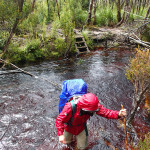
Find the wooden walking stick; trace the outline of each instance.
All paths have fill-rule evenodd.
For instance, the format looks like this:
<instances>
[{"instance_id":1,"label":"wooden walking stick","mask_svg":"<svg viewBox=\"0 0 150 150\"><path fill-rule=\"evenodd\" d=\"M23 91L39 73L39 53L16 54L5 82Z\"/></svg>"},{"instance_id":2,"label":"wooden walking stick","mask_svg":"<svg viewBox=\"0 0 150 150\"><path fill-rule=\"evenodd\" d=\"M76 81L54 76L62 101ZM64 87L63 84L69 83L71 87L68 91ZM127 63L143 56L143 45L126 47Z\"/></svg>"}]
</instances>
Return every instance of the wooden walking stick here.
<instances>
[{"instance_id":1,"label":"wooden walking stick","mask_svg":"<svg viewBox=\"0 0 150 150\"><path fill-rule=\"evenodd\" d=\"M126 117L124 115L123 119L124 123L124 130L125 136L126 146L126 150L128 150L128 141L127 136L126 123ZM124 107L121 103L121 108L124 109Z\"/></svg>"}]
</instances>

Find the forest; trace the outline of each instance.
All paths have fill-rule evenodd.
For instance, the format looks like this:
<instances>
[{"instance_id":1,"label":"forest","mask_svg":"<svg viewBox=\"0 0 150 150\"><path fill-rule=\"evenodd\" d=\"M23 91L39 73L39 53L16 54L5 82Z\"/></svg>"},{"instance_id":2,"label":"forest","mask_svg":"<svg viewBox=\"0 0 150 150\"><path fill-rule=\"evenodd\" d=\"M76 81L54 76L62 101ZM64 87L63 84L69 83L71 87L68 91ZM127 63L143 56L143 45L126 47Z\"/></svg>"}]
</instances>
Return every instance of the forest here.
<instances>
[{"instance_id":1,"label":"forest","mask_svg":"<svg viewBox=\"0 0 150 150\"><path fill-rule=\"evenodd\" d=\"M71 0L66 1L64 0L23 0L19 1L15 0L11 1L7 0L1 0L0 7L0 53L1 57L9 60L10 62L17 63L23 62L23 63L55 58L64 57L76 53L76 49L74 45L75 41L75 29L78 29L82 34L85 37L88 47L92 49L94 46L93 42L87 34L89 29L94 26L98 28L105 27L118 28L122 26L123 30L130 28L128 32L132 32L134 36L130 36L131 40L134 38L134 41L145 46L150 47L148 42L150 38L149 27L149 17L150 11L149 0L89 0L79 0L75 1Z\"/></svg>"},{"instance_id":2,"label":"forest","mask_svg":"<svg viewBox=\"0 0 150 150\"><path fill-rule=\"evenodd\" d=\"M126 124L130 126L137 112L140 105L144 102L144 105L147 105L146 112L150 116L150 0L71 0L0 0L0 73L12 67L28 75L36 77L32 74L16 66L32 65L37 62L65 59L67 58L78 57L77 48L75 45L76 41L75 38L78 32L82 36L83 36L90 51L92 51L99 46L105 51L115 47L116 49L121 46L126 47L136 54L130 60L125 73L126 78L132 83L134 90L134 96L133 100L134 106L129 117L126 121ZM150 149L150 132L147 132L144 139L140 139L137 143L137 147L132 146L132 149L142 150L146 150ZM102 34L101 39L95 39L95 34ZM5 132L0 139L0 142L5 134ZM99 44L93 40L99 40ZM107 35L102 32L108 31ZM111 39L113 44L108 43ZM81 58L79 63L82 63ZM122 35L119 33L122 32Z\"/></svg>"}]
</instances>

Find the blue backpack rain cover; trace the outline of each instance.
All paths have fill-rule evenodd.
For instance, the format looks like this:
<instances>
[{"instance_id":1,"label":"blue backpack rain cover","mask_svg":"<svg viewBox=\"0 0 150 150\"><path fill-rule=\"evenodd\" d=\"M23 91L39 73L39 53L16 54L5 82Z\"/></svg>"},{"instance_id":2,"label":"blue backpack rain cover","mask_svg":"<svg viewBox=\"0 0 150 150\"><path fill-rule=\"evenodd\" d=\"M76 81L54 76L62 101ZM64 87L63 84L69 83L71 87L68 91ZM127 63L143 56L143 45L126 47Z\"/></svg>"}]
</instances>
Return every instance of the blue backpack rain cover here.
<instances>
[{"instance_id":1,"label":"blue backpack rain cover","mask_svg":"<svg viewBox=\"0 0 150 150\"><path fill-rule=\"evenodd\" d=\"M60 95L59 106L59 114L62 111L65 105L70 99L71 98L76 95L76 96L83 95L87 93L87 84L83 81L85 80L79 79L73 79L71 80L65 80L62 84L62 90Z\"/></svg>"}]
</instances>

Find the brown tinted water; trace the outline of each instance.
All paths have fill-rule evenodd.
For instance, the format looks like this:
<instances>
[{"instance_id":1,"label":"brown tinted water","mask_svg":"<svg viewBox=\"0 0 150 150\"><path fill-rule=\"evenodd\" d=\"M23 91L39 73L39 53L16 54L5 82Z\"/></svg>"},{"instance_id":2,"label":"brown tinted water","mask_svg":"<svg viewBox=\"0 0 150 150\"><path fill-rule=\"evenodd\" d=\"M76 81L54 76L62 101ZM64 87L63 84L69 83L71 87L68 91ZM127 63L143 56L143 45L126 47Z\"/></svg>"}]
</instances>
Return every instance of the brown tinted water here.
<instances>
[{"instance_id":1,"label":"brown tinted water","mask_svg":"<svg viewBox=\"0 0 150 150\"><path fill-rule=\"evenodd\" d=\"M55 126L55 121L58 114L58 106L60 91L48 82L40 79L41 77L54 82L60 84L65 80L69 79L82 78L88 84L88 91L97 95L101 104L110 109L121 110L121 103L128 110L128 115L132 108L132 100L133 88L130 82L126 79L124 70L130 57L134 54L129 50L119 49L121 50L112 50L108 51L96 50L86 55L84 55L79 58L75 58L41 63L36 65L25 67L23 69L39 77L38 79L33 78L24 74L11 74L0 77L0 150L71 150L75 148L75 142L74 140L70 146L66 146L58 142L58 138ZM117 120L111 120L98 116L94 116L88 121L89 135L89 145L88 149L93 150L113 150L115 147L121 150L125 149L125 139L123 126L121 125L121 121ZM136 133L130 133L133 144L136 145L138 138L140 138L150 131L150 120L144 111L141 106L133 123Z\"/></svg>"}]
</instances>

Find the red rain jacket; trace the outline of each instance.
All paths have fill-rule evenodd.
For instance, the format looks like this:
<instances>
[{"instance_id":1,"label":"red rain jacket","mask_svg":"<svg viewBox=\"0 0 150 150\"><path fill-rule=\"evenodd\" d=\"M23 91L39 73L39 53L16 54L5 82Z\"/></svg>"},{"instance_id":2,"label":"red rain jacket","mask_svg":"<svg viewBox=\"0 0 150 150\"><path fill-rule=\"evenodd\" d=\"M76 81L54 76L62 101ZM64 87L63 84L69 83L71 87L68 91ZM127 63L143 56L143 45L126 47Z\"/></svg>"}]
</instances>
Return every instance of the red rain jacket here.
<instances>
[{"instance_id":1,"label":"red rain jacket","mask_svg":"<svg viewBox=\"0 0 150 150\"><path fill-rule=\"evenodd\" d=\"M70 102L66 103L65 106L62 111L59 115L56 120L56 125L58 136L63 135L64 130L68 132L74 134L72 135L77 135L84 130L85 126L84 125L86 122L90 117L90 115L86 114L80 116L80 111L81 109L90 110L94 110L99 109L96 113L96 114L106 118L113 119L118 119L118 117L119 111L115 111L113 110L107 109L102 105L100 105L97 98L94 94L91 93L89 93L80 97L76 105L76 113L74 115L73 121L71 118L72 116L72 106ZM67 122L71 119L71 121L72 127L64 123L69 123ZM93 94L95 96L95 98L90 101L89 100L92 96L93 99ZM91 109L88 109L89 108Z\"/></svg>"}]
</instances>

